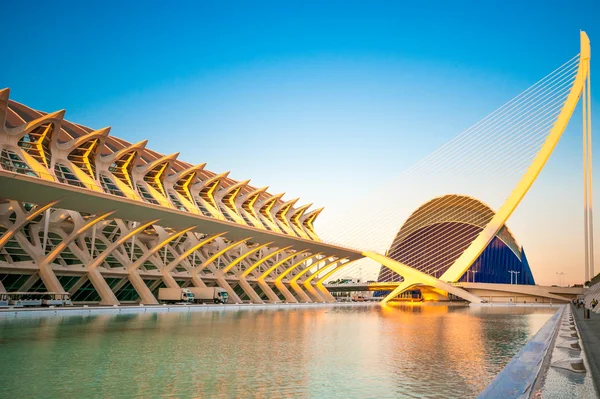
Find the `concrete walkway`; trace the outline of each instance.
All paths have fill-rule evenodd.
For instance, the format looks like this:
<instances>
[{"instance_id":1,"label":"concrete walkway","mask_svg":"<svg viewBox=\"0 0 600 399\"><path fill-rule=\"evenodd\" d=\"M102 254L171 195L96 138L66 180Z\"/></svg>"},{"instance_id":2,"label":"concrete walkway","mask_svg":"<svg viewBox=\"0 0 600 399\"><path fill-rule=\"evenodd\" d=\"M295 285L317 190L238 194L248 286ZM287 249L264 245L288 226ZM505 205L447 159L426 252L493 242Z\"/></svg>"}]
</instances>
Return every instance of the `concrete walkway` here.
<instances>
[{"instance_id":1,"label":"concrete walkway","mask_svg":"<svg viewBox=\"0 0 600 399\"><path fill-rule=\"evenodd\" d=\"M555 336L564 313L564 309L559 309L525 345L479 395L478 399L516 398L523 399L530 397L535 386L535 383L540 373L544 360L554 341Z\"/></svg>"},{"instance_id":2,"label":"concrete walkway","mask_svg":"<svg viewBox=\"0 0 600 399\"><path fill-rule=\"evenodd\" d=\"M588 362L591 369L592 377L597 392L600 392L600 314L590 312L590 319L584 319L584 308L577 308L571 305L577 326L579 329L580 335Z\"/></svg>"}]
</instances>

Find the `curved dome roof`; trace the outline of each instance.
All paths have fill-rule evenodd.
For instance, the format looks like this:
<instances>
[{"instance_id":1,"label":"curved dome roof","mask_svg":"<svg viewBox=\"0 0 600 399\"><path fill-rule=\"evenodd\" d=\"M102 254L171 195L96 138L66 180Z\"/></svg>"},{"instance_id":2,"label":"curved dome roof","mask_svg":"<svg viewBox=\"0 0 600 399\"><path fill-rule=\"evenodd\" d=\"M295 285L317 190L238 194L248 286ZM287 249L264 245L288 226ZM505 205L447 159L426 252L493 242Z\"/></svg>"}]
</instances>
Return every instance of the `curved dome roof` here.
<instances>
[{"instance_id":1,"label":"curved dome roof","mask_svg":"<svg viewBox=\"0 0 600 399\"><path fill-rule=\"evenodd\" d=\"M486 204L470 196L452 194L435 198L427 202L414 211L399 230L387 254L390 257L416 269L438 277L465 251L495 215L494 210ZM504 226L495 236L509 248L520 261L522 256L520 247L511 232Z\"/></svg>"},{"instance_id":2,"label":"curved dome roof","mask_svg":"<svg viewBox=\"0 0 600 399\"><path fill-rule=\"evenodd\" d=\"M435 198L423 204L413 212L399 230L390 249L402 242L409 236L416 231L431 225L452 222L456 223L469 224L476 226L482 229L487 225L496 212L489 206L483 202L475 198L469 196L454 194L450 194ZM503 242L513 250L517 256L520 256L520 247L513 235L505 225L497 235Z\"/></svg>"}]
</instances>

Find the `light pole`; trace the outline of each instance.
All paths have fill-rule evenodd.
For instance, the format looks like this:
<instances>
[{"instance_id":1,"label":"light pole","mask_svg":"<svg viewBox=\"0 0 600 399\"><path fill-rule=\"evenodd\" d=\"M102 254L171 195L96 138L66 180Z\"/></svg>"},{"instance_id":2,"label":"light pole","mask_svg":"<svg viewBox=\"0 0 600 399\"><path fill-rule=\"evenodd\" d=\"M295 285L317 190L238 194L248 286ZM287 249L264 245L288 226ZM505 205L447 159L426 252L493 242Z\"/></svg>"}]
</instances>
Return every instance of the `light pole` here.
<instances>
[{"instance_id":1,"label":"light pole","mask_svg":"<svg viewBox=\"0 0 600 399\"><path fill-rule=\"evenodd\" d=\"M518 284L518 275L520 272L518 271L513 272L515 273L515 284Z\"/></svg>"},{"instance_id":2,"label":"light pole","mask_svg":"<svg viewBox=\"0 0 600 399\"><path fill-rule=\"evenodd\" d=\"M511 279L511 283L510 283L512 286L513 282L513 273L516 273L514 272L516 271L512 270L507 271L510 273Z\"/></svg>"},{"instance_id":3,"label":"light pole","mask_svg":"<svg viewBox=\"0 0 600 399\"><path fill-rule=\"evenodd\" d=\"M475 282L475 273L479 272L477 271L472 271L473 275L473 282Z\"/></svg>"},{"instance_id":4,"label":"light pole","mask_svg":"<svg viewBox=\"0 0 600 399\"><path fill-rule=\"evenodd\" d=\"M559 286L563 286L564 284L564 274L566 273L562 272L558 273L559 272L555 273L559 276Z\"/></svg>"}]
</instances>

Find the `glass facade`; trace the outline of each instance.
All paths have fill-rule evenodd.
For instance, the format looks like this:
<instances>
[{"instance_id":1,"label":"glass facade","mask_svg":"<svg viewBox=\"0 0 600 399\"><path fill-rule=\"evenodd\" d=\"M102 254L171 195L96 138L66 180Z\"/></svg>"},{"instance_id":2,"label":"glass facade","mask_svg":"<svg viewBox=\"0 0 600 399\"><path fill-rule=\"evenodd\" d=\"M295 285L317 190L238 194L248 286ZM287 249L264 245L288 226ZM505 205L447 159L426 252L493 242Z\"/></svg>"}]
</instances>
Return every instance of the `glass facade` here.
<instances>
[{"instance_id":1,"label":"glass facade","mask_svg":"<svg viewBox=\"0 0 600 399\"><path fill-rule=\"evenodd\" d=\"M55 174L58 180L62 183L76 186L85 188L85 186L68 167L60 163L56 163L54 168Z\"/></svg>"},{"instance_id":2,"label":"glass facade","mask_svg":"<svg viewBox=\"0 0 600 399\"><path fill-rule=\"evenodd\" d=\"M512 282L518 284L535 285L535 281L531 271L524 251L521 248L521 259L519 259L511 249L501 240L495 236L484 251L459 281L464 282L476 282L489 283L510 284Z\"/></svg>"}]
</instances>

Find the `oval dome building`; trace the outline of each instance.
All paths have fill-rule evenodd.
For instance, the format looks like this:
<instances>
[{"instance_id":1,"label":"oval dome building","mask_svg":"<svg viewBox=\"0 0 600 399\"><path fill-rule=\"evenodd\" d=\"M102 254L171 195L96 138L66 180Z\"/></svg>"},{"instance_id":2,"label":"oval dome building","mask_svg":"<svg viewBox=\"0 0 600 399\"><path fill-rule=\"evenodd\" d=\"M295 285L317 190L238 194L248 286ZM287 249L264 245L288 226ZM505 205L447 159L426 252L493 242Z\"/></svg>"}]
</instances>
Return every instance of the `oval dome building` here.
<instances>
[{"instance_id":1,"label":"oval dome building","mask_svg":"<svg viewBox=\"0 0 600 399\"><path fill-rule=\"evenodd\" d=\"M420 271L439 278L468 247L493 217L494 211L484 203L472 197L454 194L438 197L424 204L411 214L398 232L386 255L391 258ZM524 251L507 227L503 226L470 268L458 281L465 282L498 283L507 284L514 282L520 284L534 285L535 282ZM382 265L378 278L379 282L402 281L401 276Z\"/></svg>"}]
</instances>

